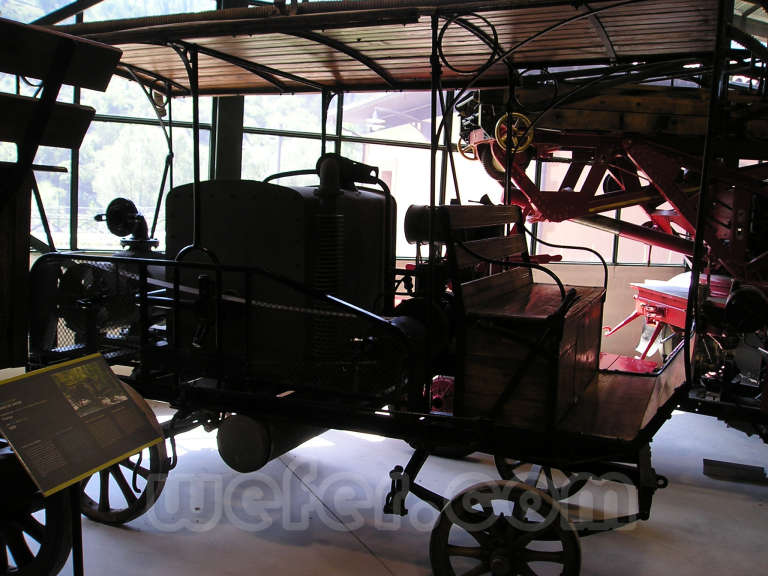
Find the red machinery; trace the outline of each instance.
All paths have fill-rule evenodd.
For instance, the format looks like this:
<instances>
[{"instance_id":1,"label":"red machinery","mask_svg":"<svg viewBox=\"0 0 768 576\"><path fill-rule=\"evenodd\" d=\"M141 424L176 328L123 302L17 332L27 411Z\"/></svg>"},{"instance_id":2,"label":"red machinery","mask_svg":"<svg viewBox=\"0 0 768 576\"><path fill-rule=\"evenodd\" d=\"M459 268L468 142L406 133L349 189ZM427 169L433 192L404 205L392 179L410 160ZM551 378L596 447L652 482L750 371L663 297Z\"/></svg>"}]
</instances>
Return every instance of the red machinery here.
<instances>
[{"instance_id":1,"label":"red machinery","mask_svg":"<svg viewBox=\"0 0 768 576\"><path fill-rule=\"evenodd\" d=\"M759 93L731 89L719 110L720 130L710 141L714 159L705 175L709 200L703 220L697 214L702 186L702 162L709 110L708 93L698 88L664 88L631 84L596 95L573 93L562 106L529 104L530 109L543 111L536 116L524 112L521 103L542 92L543 74L536 89L518 88L511 107L509 94L475 94L458 105L463 117L459 150L465 158L480 160L488 173L507 189L505 202L521 206L528 221L572 221L684 254L692 263L697 235L702 235L704 249L697 263L701 273L697 332L703 340L697 356L689 409L727 418L726 404L741 413L745 410L768 412L765 344L768 319L768 236L764 231L768 222L768 157L765 104ZM654 370L656 364L646 360L665 328L679 339L686 326L690 275L676 281L633 284L635 308L624 321L606 333L611 334L642 315L648 328L639 346L640 358L603 355L600 368L641 373ZM546 190L525 172L531 161L568 163L559 184ZM642 206L649 220L641 226L599 214L635 205ZM744 341L753 333L762 344L755 348ZM752 360L743 361L745 347ZM752 365L749 370L740 368L739 363Z\"/></svg>"},{"instance_id":2,"label":"red machinery","mask_svg":"<svg viewBox=\"0 0 768 576\"><path fill-rule=\"evenodd\" d=\"M648 86L633 86L598 97L587 98L540 115L535 128L528 116L518 111L497 117L492 135L483 126L483 114L493 114L478 96L460 106L464 117L462 152L466 157L480 159L489 174L503 183L507 141L513 146L508 170L512 184L506 202L522 206L529 221L574 221L687 255L693 255L707 102L699 88L662 92ZM765 287L768 244L759 230L768 216L764 179L768 177L768 163L745 165L744 159L753 162L768 158L768 149L763 145L764 123L760 99L741 96L729 113L727 128L735 130L715 145L725 161L713 164L709 181L712 205L703 234L712 268ZM556 190L544 190L525 173L530 160L568 162L568 168ZM642 226L607 218L599 213L635 205L643 206L649 222ZM746 117L746 110L759 111L755 116Z\"/></svg>"}]
</instances>

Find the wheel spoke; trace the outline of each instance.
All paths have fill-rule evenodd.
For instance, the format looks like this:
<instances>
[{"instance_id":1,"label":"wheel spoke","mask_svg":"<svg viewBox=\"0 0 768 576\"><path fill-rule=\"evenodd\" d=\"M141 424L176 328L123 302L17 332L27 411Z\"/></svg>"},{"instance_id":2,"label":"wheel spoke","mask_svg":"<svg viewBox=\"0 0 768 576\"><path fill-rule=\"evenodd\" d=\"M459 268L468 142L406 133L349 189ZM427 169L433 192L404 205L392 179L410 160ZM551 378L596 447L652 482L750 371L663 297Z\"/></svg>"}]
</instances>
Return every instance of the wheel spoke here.
<instances>
[{"instance_id":1,"label":"wheel spoke","mask_svg":"<svg viewBox=\"0 0 768 576\"><path fill-rule=\"evenodd\" d=\"M540 564L544 566L553 565L557 573L578 573L580 562L577 535L572 526L558 524L566 518L548 494L540 490L502 480L478 484L455 496L443 511L433 531L430 543L430 556L435 574L444 575L476 576L492 573L491 566L498 572L508 572L517 576L537 576ZM491 514L493 508L502 501L512 505L512 514L522 525L498 526L503 522L508 522L507 514ZM527 477L538 480L545 478L548 486L553 487L556 482L549 467L535 466ZM454 545L448 542L459 527L465 530L478 544L469 541ZM528 511L542 517L541 522L527 519ZM501 545L503 557L495 558L495 552ZM546 548L538 544L552 541ZM497 466L502 462L501 458L496 458ZM452 564L465 563L457 568Z\"/></svg>"},{"instance_id":2,"label":"wheel spoke","mask_svg":"<svg viewBox=\"0 0 768 576\"><path fill-rule=\"evenodd\" d=\"M128 459L127 459L120 462L119 465L125 467L133 473L135 469L138 475L146 480L150 476L151 472L150 470L142 466L137 466L135 463Z\"/></svg>"},{"instance_id":3,"label":"wheel spoke","mask_svg":"<svg viewBox=\"0 0 768 576\"><path fill-rule=\"evenodd\" d=\"M512 463L509 461L505 461L505 463L506 467L510 470L514 470L518 468L524 464L524 462L519 460Z\"/></svg>"},{"instance_id":4,"label":"wheel spoke","mask_svg":"<svg viewBox=\"0 0 768 576\"><path fill-rule=\"evenodd\" d=\"M21 529L32 538L39 543L42 543L45 536L45 526L32 516L32 515L23 517L19 523Z\"/></svg>"},{"instance_id":5,"label":"wheel spoke","mask_svg":"<svg viewBox=\"0 0 768 576\"><path fill-rule=\"evenodd\" d=\"M20 567L29 563L34 560L34 556L30 550L25 540L21 531L13 530L7 534L6 539L8 547L9 548L17 566Z\"/></svg>"},{"instance_id":6,"label":"wheel spoke","mask_svg":"<svg viewBox=\"0 0 768 576\"><path fill-rule=\"evenodd\" d=\"M488 556L488 552L483 547L478 547L448 545L446 549L448 556L468 557L469 558L484 559Z\"/></svg>"},{"instance_id":7,"label":"wheel spoke","mask_svg":"<svg viewBox=\"0 0 768 576\"><path fill-rule=\"evenodd\" d=\"M528 474L524 482L526 484L530 486L536 487L540 478L542 474L542 467L538 465L533 464L529 470Z\"/></svg>"},{"instance_id":8,"label":"wheel spoke","mask_svg":"<svg viewBox=\"0 0 768 576\"><path fill-rule=\"evenodd\" d=\"M549 467L544 467L543 469L546 480L547 488L547 492L555 498L558 490L554 482L552 473L552 469Z\"/></svg>"},{"instance_id":9,"label":"wheel spoke","mask_svg":"<svg viewBox=\"0 0 768 576\"><path fill-rule=\"evenodd\" d=\"M110 508L109 493L109 473L105 470L101 470L99 473L99 500L98 507L100 512L104 513L109 512Z\"/></svg>"},{"instance_id":10,"label":"wheel spoke","mask_svg":"<svg viewBox=\"0 0 768 576\"><path fill-rule=\"evenodd\" d=\"M538 534L534 531L523 531L518 534L511 542L510 547L516 550L522 550L532 541L537 538Z\"/></svg>"},{"instance_id":11,"label":"wheel spoke","mask_svg":"<svg viewBox=\"0 0 768 576\"><path fill-rule=\"evenodd\" d=\"M489 535L482 529L478 526L482 526L487 530L491 524L488 517L477 511L465 510L457 511L455 522L454 520L455 525L461 528L471 536L481 547L486 545L489 540Z\"/></svg>"},{"instance_id":12,"label":"wheel spoke","mask_svg":"<svg viewBox=\"0 0 768 576\"><path fill-rule=\"evenodd\" d=\"M115 465L109 469L110 474L114 477L129 507L137 502L138 498L125 478L119 466Z\"/></svg>"}]
</instances>

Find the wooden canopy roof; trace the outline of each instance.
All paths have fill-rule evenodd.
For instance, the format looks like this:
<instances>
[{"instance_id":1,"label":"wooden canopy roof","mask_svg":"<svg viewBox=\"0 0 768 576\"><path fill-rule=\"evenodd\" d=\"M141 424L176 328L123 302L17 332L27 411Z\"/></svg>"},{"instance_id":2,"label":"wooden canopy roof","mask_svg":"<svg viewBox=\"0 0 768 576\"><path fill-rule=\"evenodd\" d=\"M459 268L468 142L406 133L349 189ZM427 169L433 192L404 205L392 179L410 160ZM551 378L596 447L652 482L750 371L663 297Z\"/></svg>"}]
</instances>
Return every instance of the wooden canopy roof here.
<instances>
[{"instance_id":1,"label":"wooden canopy roof","mask_svg":"<svg viewBox=\"0 0 768 576\"><path fill-rule=\"evenodd\" d=\"M59 26L55 29L121 47L123 74L129 69L143 81L163 87L168 83L175 94L189 93L190 83L182 60L174 48L198 47L199 94L276 93L280 92L426 89L431 85L432 16L438 16L439 43L443 60L441 80L443 87L463 87L473 79L473 72L487 68L474 82L477 87L506 85L507 65L498 58L504 53L515 68L643 61L710 55L714 50L718 0L624 0L581 2L569 0L350 0L344 1L289 3L289 7L265 6Z\"/></svg>"}]
</instances>

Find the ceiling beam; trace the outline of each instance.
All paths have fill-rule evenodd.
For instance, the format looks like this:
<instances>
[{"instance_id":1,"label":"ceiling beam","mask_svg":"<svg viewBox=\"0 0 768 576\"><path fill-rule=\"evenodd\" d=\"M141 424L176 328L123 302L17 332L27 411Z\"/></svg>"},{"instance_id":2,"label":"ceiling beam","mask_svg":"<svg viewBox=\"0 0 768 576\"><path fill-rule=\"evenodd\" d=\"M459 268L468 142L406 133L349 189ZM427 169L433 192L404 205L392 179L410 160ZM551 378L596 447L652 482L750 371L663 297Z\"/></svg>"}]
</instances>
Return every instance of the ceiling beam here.
<instances>
[{"instance_id":1,"label":"ceiling beam","mask_svg":"<svg viewBox=\"0 0 768 576\"><path fill-rule=\"evenodd\" d=\"M212 57L242 68L258 75L274 85L283 92L291 90L286 85L275 77L276 76L299 83L320 91L328 88L324 85L300 76L277 69L256 63L222 52L203 46L184 42L180 44L195 46L199 53Z\"/></svg>"},{"instance_id":2,"label":"ceiling beam","mask_svg":"<svg viewBox=\"0 0 768 576\"><path fill-rule=\"evenodd\" d=\"M768 38L768 24L762 21L747 17L744 16L734 15L732 21L734 26L748 34L764 38Z\"/></svg>"},{"instance_id":3,"label":"ceiling beam","mask_svg":"<svg viewBox=\"0 0 768 576\"><path fill-rule=\"evenodd\" d=\"M178 82L154 72L125 62L120 62L114 74L116 74L129 80L135 81L131 74L131 71L142 80L145 85L148 81L163 84L168 84L185 94L189 94L191 89ZM149 86L164 92L165 86L159 87L155 87ZM122 69L126 70L124 73Z\"/></svg>"},{"instance_id":4,"label":"ceiling beam","mask_svg":"<svg viewBox=\"0 0 768 576\"><path fill-rule=\"evenodd\" d=\"M396 81L385 69L374 60L361 52L340 41L318 33L310 31L290 33L290 35L321 44L343 53L364 65L379 76L388 84L390 88L396 88Z\"/></svg>"},{"instance_id":5,"label":"ceiling beam","mask_svg":"<svg viewBox=\"0 0 768 576\"><path fill-rule=\"evenodd\" d=\"M729 29L729 34L732 39L740 44L764 61L768 61L768 48L764 45L752 35L730 24Z\"/></svg>"}]
</instances>

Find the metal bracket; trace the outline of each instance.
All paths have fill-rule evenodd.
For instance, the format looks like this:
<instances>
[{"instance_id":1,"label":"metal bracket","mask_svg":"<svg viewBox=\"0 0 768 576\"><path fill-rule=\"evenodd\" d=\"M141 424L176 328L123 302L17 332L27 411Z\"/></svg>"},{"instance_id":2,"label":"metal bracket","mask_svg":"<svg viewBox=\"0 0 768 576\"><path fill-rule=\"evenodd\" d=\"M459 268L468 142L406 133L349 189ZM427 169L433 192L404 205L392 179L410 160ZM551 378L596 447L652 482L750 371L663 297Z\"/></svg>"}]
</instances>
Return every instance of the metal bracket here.
<instances>
[{"instance_id":1,"label":"metal bracket","mask_svg":"<svg viewBox=\"0 0 768 576\"><path fill-rule=\"evenodd\" d=\"M404 507L404 502L408 492L409 479L404 473L403 466L397 465L391 470L389 474L391 481L391 488L389 493L387 494L383 511L386 514L396 514L402 516L408 515L408 510Z\"/></svg>"}]
</instances>

